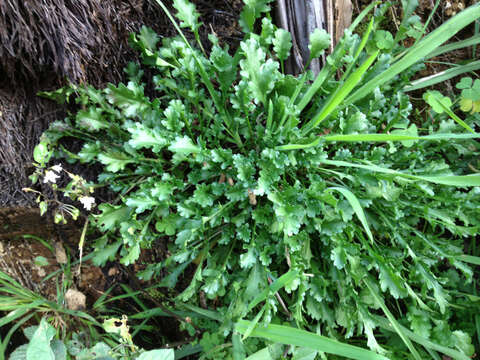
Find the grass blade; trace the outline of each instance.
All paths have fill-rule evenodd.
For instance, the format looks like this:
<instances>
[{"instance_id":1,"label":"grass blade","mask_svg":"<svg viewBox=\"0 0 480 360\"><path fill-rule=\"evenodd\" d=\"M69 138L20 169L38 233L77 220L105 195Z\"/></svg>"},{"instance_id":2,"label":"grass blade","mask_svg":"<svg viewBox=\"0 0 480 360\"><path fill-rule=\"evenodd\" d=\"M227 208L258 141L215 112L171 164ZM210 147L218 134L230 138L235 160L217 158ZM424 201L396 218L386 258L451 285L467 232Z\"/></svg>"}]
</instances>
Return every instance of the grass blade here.
<instances>
[{"instance_id":1,"label":"grass blade","mask_svg":"<svg viewBox=\"0 0 480 360\"><path fill-rule=\"evenodd\" d=\"M336 341L330 338L288 326L274 325L271 324L267 326L258 326L251 332L251 337L259 337L267 339L273 342L308 348L336 355L345 357L349 359L366 360L389 360L384 356L369 350ZM244 320L240 320L235 327L237 332L244 334L249 327L251 322Z\"/></svg>"},{"instance_id":2,"label":"grass blade","mask_svg":"<svg viewBox=\"0 0 480 360\"><path fill-rule=\"evenodd\" d=\"M360 81L365 73L377 58L379 51L377 50L374 54L370 55L366 61L346 79L345 83L336 90L329 98L326 103L317 115L310 121L302 127L301 131L305 135L319 125L324 120L338 107L357 85Z\"/></svg>"},{"instance_id":3,"label":"grass blade","mask_svg":"<svg viewBox=\"0 0 480 360\"><path fill-rule=\"evenodd\" d=\"M350 162L324 159L321 162L325 164L342 167L360 168L371 171L394 175L409 179L431 182L436 184L463 187L480 186L480 174L455 176L456 175L440 176L417 176L386 168L371 164L359 164Z\"/></svg>"},{"instance_id":4,"label":"grass blade","mask_svg":"<svg viewBox=\"0 0 480 360\"><path fill-rule=\"evenodd\" d=\"M419 354L413 345L410 339L405 334L393 315L389 310L386 305L374 289L369 279L364 279L364 282L375 300L387 317L395 331L400 337L416 360L422 360Z\"/></svg>"},{"instance_id":5,"label":"grass blade","mask_svg":"<svg viewBox=\"0 0 480 360\"><path fill-rule=\"evenodd\" d=\"M357 197L349 190L345 188L341 187L332 187L328 190L335 190L341 193L347 199L363 226L372 244L374 240L369 226L362 207Z\"/></svg>"},{"instance_id":6,"label":"grass blade","mask_svg":"<svg viewBox=\"0 0 480 360\"><path fill-rule=\"evenodd\" d=\"M468 255L464 254L457 257L458 260L471 264L480 266L480 257Z\"/></svg>"},{"instance_id":7,"label":"grass blade","mask_svg":"<svg viewBox=\"0 0 480 360\"><path fill-rule=\"evenodd\" d=\"M443 24L420 41L416 45L412 46L404 56L381 74L368 82L352 94L344 103L349 104L353 103L373 92L375 88L384 84L392 79L396 76L424 58L434 51L442 44L452 37L462 29L480 17L480 2L466 9Z\"/></svg>"},{"instance_id":8,"label":"grass blade","mask_svg":"<svg viewBox=\"0 0 480 360\"><path fill-rule=\"evenodd\" d=\"M286 151L304 149L317 146L322 141L364 142L364 141L371 142L401 141L412 140L430 140L435 141L457 139L469 139L480 138L480 134L476 133L468 134L439 133L425 136L417 136L394 134L358 134L336 135L331 135L318 137L312 142L304 144L288 144L275 147L275 150Z\"/></svg>"},{"instance_id":9,"label":"grass blade","mask_svg":"<svg viewBox=\"0 0 480 360\"><path fill-rule=\"evenodd\" d=\"M456 350L451 349L447 347L434 343L427 339L421 336L414 333L408 329L397 323L398 327L400 328L404 335L408 337L413 341L425 347L442 353L454 359L459 360L469 360L470 358L464 354ZM392 324L386 319L382 317L374 315L374 318L380 328L390 331L395 331Z\"/></svg>"},{"instance_id":10,"label":"grass blade","mask_svg":"<svg viewBox=\"0 0 480 360\"><path fill-rule=\"evenodd\" d=\"M480 138L480 133L465 134L443 133L434 134L423 136L417 136L394 134L357 134L339 135L335 135L323 136L322 139L326 141L360 142L378 142L395 141L418 140L429 140L436 141L456 139L469 139Z\"/></svg>"},{"instance_id":11,"label":"grass blade","mask_svg":"<svg viewBox=\"0 0 480 360\"><path fill-rule=\"evenodd\" d=\"M438 48L434 51L428 55L426 59L429 59L434 57L445 53L466 47L473 46L474 46L480 43L480 35L478 34L467 39L442 46Z\"/></svg>"},{"instance_id":12,"label":"grass blade","mask_svg":"<svg viewBox=\"0 0 480 360\"><path fill-rule=\"evenodd\" d=\"M478 60L461 66L457 66L430 76L413 81L411 85L404 87L403 91L407 92L431 86L441 82L443 82L459 75L468 72L478 70L480 69L480 60Z\"/></svg>"},{"instance_id":13,"label":"grass blade","mask_svg":"<svg viewBox=\"0 0 480 360\"><path fill-rule=\"evenodd\" d=\"M251 311L254 307L267 298L270 293L275 293L285 286L285 285L289 283L299 276L296 271L289 271L283 275L276 280L272 283L271 283L269 287L265 289L254 298L249 305L247 311Z\"/></svg>"}]
</instances>

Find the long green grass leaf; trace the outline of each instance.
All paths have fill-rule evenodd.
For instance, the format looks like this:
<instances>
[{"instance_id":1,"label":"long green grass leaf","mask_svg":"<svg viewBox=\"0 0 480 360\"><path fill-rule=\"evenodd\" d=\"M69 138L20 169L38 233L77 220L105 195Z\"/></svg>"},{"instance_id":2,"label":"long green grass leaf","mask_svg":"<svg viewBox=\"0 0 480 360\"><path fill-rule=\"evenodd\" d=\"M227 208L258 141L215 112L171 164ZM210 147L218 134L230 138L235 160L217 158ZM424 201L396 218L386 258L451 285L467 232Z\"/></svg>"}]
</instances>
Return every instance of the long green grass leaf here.
<instances>
[{"instance_id":1,"label":"long green grass leaf","mask_svg":"<svg viewBox=\"0 0 480 360\"><path fill-rule=\"evenodd\" d=\"M480 266L480 257L468 255L464 254L457 257L458 260L475 265L476 265Z\"/></svg>"},{"instance_id":2,"label":"long green grass leaf","mask_svg":"<svg viewBox=\"0 0 480 360\"><path fill-rule=\"evenodd\" d=\"M328 190L335 190L341 193L348 201L352 207L355 213L362 224L371 242L373 243L374 239L362 207L357 197L349 190L343 187L332 187Z\"/></svg>"},{"instance_id":3,"label":"long green grass leaf","mask_svg":"<svg viewBox=\"0 0 480 360\"><path fill-rule=\"evenodd\" d=\"M251 302L248 307L247 311L251 311L254 307L267 298L270 293L275 293L299 276L298 272L291 270L286 273L270 284L268 288L259 293Z\"/></svg>"},{"instance_id":4,"label":"long green grass leaf","mask_svg":"<svg viewBox=\"0 0 480 360\"><path fill-rule=\"evenodd\" d=\"M480 2L464 10L443 24L420 41L415 45L408 49L408 51L401 59L396 62L389 68L376 77L365 84L344 101L344 104L351 104L372 93L375 88L384 84L392 79L396 76L424 58L437 49L441 45L451 38L462 29L480 17Z\"/></svg>"},{"instance_id":5,"label":"long green grass leaf","mask_svg":"<svg viewBox=\"0 0 480 360\"><path fill-rule=\"evenodd\" d=\"M374 54L370 55L364 63L357 68L333 94L329 98L318 114L310 121L302 127L301 131L305 135L315 128L333 112L344 100L359 83L365 73L376 59L379 53L378 49Z\"/></svg>"},{"instance_id":6,"label":"long green grass leaf","mask_svg":"<svg viewBox=\"0 0 480 360\"><path fill-rule=\"evenodd\" d=\"M321 87L324 82L328 77L332 68L327 63L322 69L297 106L300 112L306 107L313 97L318 91ZM374 1L367 6L355 19L350 26L349 29L352 33L361 22L375 6L379 5L382 1ZM338 45L334 50L334 54L339 51L342 51ZM301 88L297 88L295 98L298 94ZM302 86L305 79L305 74L301 80Z\"/></svg>"},{"instance_id":7,"label":"long green grass leaf","mask_svg":"<svg viewBox=\"0 0 480 360\"><path fill-rule=\"evenodd\" d=\"M417 136L394 134L358 134L336 135L331 135L319 137L310 143L300 144L288 144L275 147L276 150L284 151L304 149L317 146L322 141L362 142L380 142L395 141L418 140L429 140L436 141L457 139L458 140L480 138L480 134L476 133L468 134L438 133L440 134L435 134L423 136Z\"/></svg>"},{"instance_id":8,"label":"long green grass leaf","mask_svg":"<svg viewBox=\"0 0 480 360\"><path fill-rule=\"evenodd\" d=\"M331 160L326 159L321 161L324 164L342 167L360 168L374 172L378 172L388 174L399 176L407 179L423 181L444 185L463 187L480 186L480 174L457 176L453 175L447 176L418 176L386 168L371 164L366 165L343 161Z\"/></svg>"},{"instance_id":9,"label":"long green grass leaf","mask_svg":"<svg viewBox=\"0 0 480 360\"><path fill-rule=\"evenodd\" d=\"M463 65L454 67L427 77L419 79L414 81L403 89L406 92L412 91L420 89L434 85L448 80L461 74L473 71L480 69L480 60L479 60Z\"/></svg>"},{"instance_id":10,"label":"long green grass leaf","mask_svg":"<svg viewBox=\"0 0 480 360\"><path fill-rule=\"evenodd\" d=\"M270 325L264 326L258 326L251 332L251 337L259 337L267 339L273 342L308 348L327 353L345 357L349 359L366 360L389 360L384 356L362 348L339 342L330 338L288 326L274 325ZM236 331L242 334L249 328L251 322L244 320L240 320L235 327Z\"/></svg>"},{"instance_id":11,"label":"long green grass leaf","mask_svg":"<svg viewBox=\"0 0 480 360\"><path fill-rule=\"evenodd\" d=\"M442 46L438 48L434 51L429 54L426 59L429 59L445 53L449 52L466 47L473 46L479 44L480 44L480 35L478 34L467 39L455 42Z\"/></svg>"},{"instance_id":12,"label":"long green grass leaf","mask_svg":"<svg viewBox=\"0 0 480 360\"><path fill-rule=\"evenodd\" d=\"M417 136L394 134L359 134L337 135L333 135L323 136L322 139L326 141L360 142L378 142L395 141L418 140L429 140L436 141L456 139L462 140L463 139L469 139L480 138L480 133L465 134L443 133L434 134L423 136Z\"/></svg>"},{"instance_id":13,"label":"long green grass leaf","mask_svg":"<svg viewBox=\"0 0 480 360\"><path fill-rule=\"evenodd\" d=\"M422 360L419 354L413 345L411 341L405 334L392 314L384 302L377 293L374 289L369 279L364 279L364 282L369 290L372 296L385 314L396 332L400 337L416 360Z\"/></svg>"},{"instance_id":14,"label":"long green grass leaf","mask_svg":"<svg viewBox=\"0 0 480 360\"><path fill-rule=\"evenodd\" d=\"M425 347L442 353L456 360L469 360L470 358L464 354L460 352L438 344L431 341L419 335L414 333L408 329L401 325L397 323L397 325L401 330L403 334L407 336L413 341ZM374 315L375 322L379 325L380 328L390 331L395 332L393 325L386 319L382 317Z\"/></svg>"}]
</instances>

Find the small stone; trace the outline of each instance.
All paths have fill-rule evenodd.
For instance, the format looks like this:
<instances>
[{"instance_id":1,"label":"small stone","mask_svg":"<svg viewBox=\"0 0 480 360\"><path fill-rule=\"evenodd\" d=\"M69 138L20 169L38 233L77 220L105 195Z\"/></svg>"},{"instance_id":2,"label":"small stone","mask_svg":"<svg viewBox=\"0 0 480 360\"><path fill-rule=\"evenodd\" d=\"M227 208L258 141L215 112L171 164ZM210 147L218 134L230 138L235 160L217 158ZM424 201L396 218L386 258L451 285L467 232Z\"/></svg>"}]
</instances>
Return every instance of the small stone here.
<instances>
[{"instance_id":1,"label":"small stone","mask_svg":"<svg viewBox=\"0 0 480 360\"><path fill-rule=\"evenodd\" d=\"M119 270L115 267L113 267L109 269L108 272L108 276L113 276L118 274L119 272Z\"/></svg>"},{"instance_id":2,"label":"small stone","mask_svg":"<svg viewBox=\"0 0 480 360\"><path fill-rule=\"evenodd\" d=\"M58 241L59 242L55 242L54 246L55 250L55 255L57 263L62 264L66 264L68 261L65 249L64 248L62 243Z\"/></svg>"},{"instance_id":3,"label":"small stone","mask_svg":"<svg viewBox=\"0 0 480 360\"><path fill-rule=\"evenodd\" d=\"M76 311L80 310L84 310L86 307L86 297L84 294L77 290L73 289L69 289L65 294L65 298L67 306L68 309Z\"/></svg>"}]
</instances>

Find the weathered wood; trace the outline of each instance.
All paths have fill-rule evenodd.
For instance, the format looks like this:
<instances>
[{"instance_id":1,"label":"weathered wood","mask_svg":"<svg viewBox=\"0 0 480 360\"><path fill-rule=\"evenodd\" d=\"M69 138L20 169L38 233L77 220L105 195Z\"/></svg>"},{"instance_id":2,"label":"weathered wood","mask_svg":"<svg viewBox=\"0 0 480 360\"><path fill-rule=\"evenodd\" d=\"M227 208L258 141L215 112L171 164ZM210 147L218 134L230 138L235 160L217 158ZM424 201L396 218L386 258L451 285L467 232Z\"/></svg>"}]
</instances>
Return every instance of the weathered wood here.
<instances>
[{"instance_id":1,"label":"weathered wood","mask_svg":"<svg viewBox=\"0 0 480 360\"><path fill-rule=\"evenodd\" d=\"M309 59L309 35L317 28L325 29L332 37L330 48L330 52L342 36L344 31L351 24L352 10L352 0L306 0L302 1L296 0L277 0L276 17L277 25L289 31L292 35L292 53L286 64L286 72L297 75L303 71ZM320 70L326 58L322 57L311 62L310 68L316 75Z\"/></svg>"},{"instance_id":2,"label":"weathered wood","mask_svg":"<svg viewBox=\"0 0 480 360\"><path fill-rule=\"evenodd\" d=\"M276 14L277 20L277 24L281 27L289 31L292 35L292 54L286 64L286 68L287 72L296 75L302 72L308 61L309 57L309 51L308 47L309 41L309 35L317 28L326 29L325 10L323 0L307 0L303 1L289 0L278 0ZM310 68L316 73L320 70L321 66L320 60L316 59L310 64Z\"/></svg>"}]
</instances>

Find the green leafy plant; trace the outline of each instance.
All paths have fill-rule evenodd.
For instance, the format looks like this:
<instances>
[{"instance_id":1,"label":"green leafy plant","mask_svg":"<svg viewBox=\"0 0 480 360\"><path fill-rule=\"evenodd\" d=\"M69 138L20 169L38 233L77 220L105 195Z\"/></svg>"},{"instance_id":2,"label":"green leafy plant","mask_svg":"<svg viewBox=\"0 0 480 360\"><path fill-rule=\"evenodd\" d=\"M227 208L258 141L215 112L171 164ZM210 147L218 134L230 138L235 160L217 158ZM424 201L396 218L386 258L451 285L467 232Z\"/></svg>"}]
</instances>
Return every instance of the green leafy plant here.
<instances>
[{"instance_id":1,"label":"green leafy plant","mask_svg":"<svg viewBox=\"0 0 480 360\"><path fill-rule=\"evenodd\" d=\"M100 359L105 360L124 359L147 360L174 360L174 351L171 349L161 349L146 351L139 351L129 340L126 347L121 344L113 348L103 342L98 342L91 347L85 346L81 334L75 333L72 338L65 343L62 339L56 339L57 330L43 317L39 325L25 328L23 332L29 342L20 346L12 352L9 359L14 360L34 360L38 359L47 360L64 360L68 359L83 360L89 360ZM120 334L122 338L128 338L128 328L125 322L120 321L121 326L116 326L112 323L117 319L112 319L111 323L104 325L106 331Z\"/></svg>"},{"instance_id":2,"label":"green leafy plant","mask_svg":"<svg viewBox=\"0 0 480 360\"><path fill-rule=\"evenodd\" d=\"M198 39L199 15L188 1L174 1L180 26L161 1L157 1L179 32L179 37L161 39L147 27L131 38L132 46L140 51L142 63L156 72L152 79L146 79L138 63L127 66L128 82L98 90L88 86L74 86L75 100L85 108L50 127L40 145L55 151L55 157L103 167L96 186L106 186L118 196L114 202L99 204L97 214L91 216L93 227L104 235L93 243L96 264L118 257L124 265L134 264L143 248L151 247L159 240L167 243L169 255L161 264L151 264L140 276L146 279L170 273L163 286L171 288L174 305L202 315L192 322L205 329L200 343L204 351L202 358L255 358L253 354L272 354L269 341L315 351L314 357L325 352L356 358L440 358L439 352L460 360L473 355L471 338L477 330L463 320L478 309L472 267L478 255L464 253L465 243L474 243L479 231L479 175L471 172L478 167L479 145L473 123L447 119L425 122L415 120L407 92L411 77L423 66L421 62L462 29L480 17L480 4L473 5L423 38L417 20L410 20L417 2L402 1L407 18L396 37L380 28L390 3L378 7L361 38L353 30L376 4L371 4L349 28L316 78L308 71L298 78L283 73L283 62L291 50L290 36L263 17L259 34L253 32L255 19L269 10L269 0L248 0L240 17L246 36L234 54L212 34L209 55ZM311 37L311 56L319 56L328 45L327 35L317 30ZM341 341L365 345L375 352L338 345L338 350L317 333ZM178 291L177 280L187 267L193 274L187 287ZM80 152L70 152L62 140L75 138L83 144ZM441 98L429 96L430 105L444 107L456 116ZM189 29L197 40L194 46L179 28ZM404 49L401 40L414 35L415 45ZM156 87L151 97L145 95L146 82ZM268 325L286 322L296 337L289 340L287 325ZM200 303L215 310L196 307ZM50 94L57 99L63 91Z\"/></svg>"}]
</instances>

